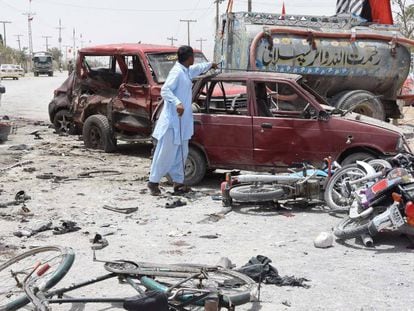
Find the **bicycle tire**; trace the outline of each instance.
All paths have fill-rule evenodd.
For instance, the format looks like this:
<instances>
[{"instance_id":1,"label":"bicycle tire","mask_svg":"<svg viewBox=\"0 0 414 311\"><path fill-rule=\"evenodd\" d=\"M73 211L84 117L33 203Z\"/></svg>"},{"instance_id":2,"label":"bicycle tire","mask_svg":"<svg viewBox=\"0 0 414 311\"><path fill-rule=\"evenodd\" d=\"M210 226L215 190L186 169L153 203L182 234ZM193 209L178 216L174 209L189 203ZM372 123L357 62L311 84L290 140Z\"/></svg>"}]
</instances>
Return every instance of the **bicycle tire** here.
<instances>
[{"instance_id":1,"label":"bicycle tire","mask_svg":"<svg viewBox=\"0 0 414 311\"><path fill-rule=\"evenodd\" d=\"M345 198L346 192L345 194L346 189L344 189L346 180L352 180L349 176L350 172L358 175L358 178L365 176L366 172L356 164L352 164L345 166L335 172L332 177L328 182L325 189L324 198L325 202L329 208L333 211L348 211L352 203L349 198ZM337 194L335 198L335 193ZM337 189L341 187L341 189Z\"/></svg>"},{"instance_id":2,"label":"bicycle tire","mask_svg":"<svg viewBox=\"0 0 414 311\"><path fill-rule=\"evenodd\" d=\"M362 235L362 234L369 233L369 229L370 219L365 218L363 219L352 219L349 217L347 217L341 221L335 228L334 231L334 235L339 239L344 240L358 237Z\"/></svg>"},{"instance_id":3,"label":"bicycle tire","mask_svg":"<svg viewBox=\"0 0 414 311\"><path fill-rule=\"evenodd\" d=\"M280 187L276 187L270 184L263 184L258 186L254 185L244 185L236 186L230 189L230 197L235 200L241 202L262 202L275 200L282 199L285 194L284 190Z\"/></svg>"},{"instance_id":4,"label":"bicycle tire","mask_svg":"<svg viewBox=\"0 0 414 311\"><path fill-rule=\"evenodd\" d=\"M210 266L205 266L207 271L208 270L206 279L201 282L198 278L192 287L187 285L191 284L191 280L183 284L186 288L192 288L195 290L203 289L204 285L206 290L217 289L221 298L221 306L228 308L233 306L237 306L245 304L251 301L255 290L257 287L255 282L247 276L238 272L218 267L214 269ZM146 289L164 293L168 293L168 288L182 280L177 278L153 278L144 276L139 279L141 283ZM177 299L182 302L192 298L188 294L185 296L178 296ZM195 305L202 306L204 305L205 298L194 303ZM229 282L234 282L231 284L238 284L238 286L226 286L226 279ZM204 266L200 265L188 265L191 267L199 267L201 270ZM178 267L189 267L186 265L175 265ZM216 278L219 280L214 280Z\"/></svg>"},{"instance_id":5,"label":"bicycle tire","mask_svg":"<svg viewBox=\"0 0 414 311\"><path fill-rule=\"evenodd\" d=\"M9 268L16 264L24 262L25 259L30 259L30 264L28 261L27 266L14 271L24 274L24 271L32 271L34 263L39 262L37 258L39 254L49 252L58 254L49 260L41 261L42 265L46 262L50 262L56 258L62 257L55 270L50 270L41 277L42 282L40 290L45 291L53 287L66 275L73 263L75 255L72 249L55 246L48 246L44 247L38 247L21 254L7 261L0 265L0 311L14 311L24 306L30 302L22 287L18 291L14 292L7 291L7 279L3 281L2 277L3 273ZM7 277L14 282L11 283L16 283L16 279L11 274ZM10 299L7 303L2 300L6 298ZM18 290L18 284L14 285ZM12 296L18 296L15 298L11 298ZM6 275L10 272L8 271ZM11 295L10 297L6 296Z\"/></svg>"}]
</instances>

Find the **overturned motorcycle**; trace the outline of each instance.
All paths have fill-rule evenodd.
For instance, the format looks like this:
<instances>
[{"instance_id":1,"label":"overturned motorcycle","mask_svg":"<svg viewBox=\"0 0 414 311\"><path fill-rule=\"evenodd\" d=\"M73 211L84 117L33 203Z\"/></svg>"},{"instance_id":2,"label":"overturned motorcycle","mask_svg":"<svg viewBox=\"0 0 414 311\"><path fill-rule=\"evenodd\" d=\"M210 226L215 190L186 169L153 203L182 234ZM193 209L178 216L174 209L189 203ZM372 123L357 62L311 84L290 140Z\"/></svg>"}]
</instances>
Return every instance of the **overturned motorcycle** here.
<instances>
[{"instance_id":1,"label":"overturned motorcycle","mask_svg":"<svg viewBox=\"0 0 414 311\"><path fill-rule=\"evenodd\" d=\"M373 244L372 237L384 230L398 231L407 234L414 234L414 179L412 175L412 170L407 167L396 167L389 170L382 178L378 180L378 174L374 174L363 177L361 180L352 181L347 183L348 191L352 193L353 201L349 211L349 215L340 222L334 229L334 233L337 238L344 240L353 238L362 237L364 244L370 246ZM366 182L364 186L358 186L355 190L354 185L360 185L362 179Z\"/></svg>"},{"instance_id":2,"label":"overturned motorcycle","mask_svg":"<svg viewBox=\"0 0 414 311\"><path fill-rule=\"evenodd\" d=\"M295 169L291 168L289 173L276 174L272 175L266 174L248 174L233 176L230 173L226 174L226 180L221 186L223 206L232 206L233 202L254 202L279 201L303 199L308 202L312 202L319 203L323 202L323 190L327 182L331 177L334 171L339 165L329 159L325 159L326 167L322 169L317 169L304 163Z\"/></svg>"}]
</instances>

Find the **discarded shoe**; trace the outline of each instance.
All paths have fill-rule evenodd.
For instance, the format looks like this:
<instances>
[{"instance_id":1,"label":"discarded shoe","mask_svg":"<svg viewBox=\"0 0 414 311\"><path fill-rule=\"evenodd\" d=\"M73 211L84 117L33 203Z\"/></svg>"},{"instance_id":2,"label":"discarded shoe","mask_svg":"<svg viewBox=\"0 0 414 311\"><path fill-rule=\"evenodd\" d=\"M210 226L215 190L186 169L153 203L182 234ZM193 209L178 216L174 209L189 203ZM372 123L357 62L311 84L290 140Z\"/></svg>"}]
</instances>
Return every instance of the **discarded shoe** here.
<instances>
[{"instance_id":1,"label":"discarded shoe","mask_svg":"<svg viewBox=\"0 0 414 311\"><path fill-rule=\"evenodd\" d=\"M153 196L159 196L161 194L161 190L159 189L159 185L158 183L148 182L147 186L150 191L150 194Z\"/></svg>"},{"instance_id":2,"label":"discarded shoe","mask_svg":"<svg viewBox=\"0 0 414 311\"><path fill-rule=\"evenodd\" d=\"M78 227L76 222L70 221L62 221L62 225L58 227L54 227L53 232L53 234L58 235L77 231L81 229L82 228Z\"/></svg>"},{"instance_id":3,"label":"discarded shoe","mask_svg":"<svg viewBox=\"0 0 414 311\"><path fill-rule=\"evenodd\" d=\"M168 202L165 204L165 208L171 209L174 208L187 205L188 204L184 201L180 201L182 200L180 199L170 202Z\"/></svg>"},{"instance_id":4,"label":"discarded shoe","mask_svg":"<svg viewBox=\"0 0 414 311\"><path fill-rule=\"evenodd\" d=\"M174 183L173 188L174 194L182 194L191 192L192 190L189 186L182 184L178 183Z\"/></svg>"},{"instance_id":5,"label":"discarded shoe","mask_svg":"<svg viewBox=\"0 0 414 311\"><path fill-rule=\"evenodd\" d=\"M100 234L96 234L94 238L92 239L90 239L90 241L92 244L91 248L94 250L99 250L105 248L109 244L107 240L108 239L103 238Z\"/></svg>"}]
</instances>

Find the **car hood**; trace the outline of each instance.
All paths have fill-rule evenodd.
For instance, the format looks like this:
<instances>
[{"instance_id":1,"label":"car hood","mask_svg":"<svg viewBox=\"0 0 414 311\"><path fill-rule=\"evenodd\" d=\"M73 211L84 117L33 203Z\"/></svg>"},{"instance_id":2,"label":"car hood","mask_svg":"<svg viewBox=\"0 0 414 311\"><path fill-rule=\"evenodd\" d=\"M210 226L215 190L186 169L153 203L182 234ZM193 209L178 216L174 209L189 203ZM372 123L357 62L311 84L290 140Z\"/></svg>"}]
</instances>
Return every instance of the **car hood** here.
<instances>
[{"instance_id":1,"label":"car hood","mask_svg":"<svg viewBox=\"0 0 414 311\"><path fill-rule=\"evenodd\" d=\"M360 114L352 112L345 114L342 118L371 125L379 127L385 129L407 136L407 134L412 133L410 132L404 132L401 128L384 121L383 121L370 117ZM329 112L334 110L336 108L330 106L322 105L323 109ZM337 116L341 117L340 115Z\"/></svg>"}]
</instances>

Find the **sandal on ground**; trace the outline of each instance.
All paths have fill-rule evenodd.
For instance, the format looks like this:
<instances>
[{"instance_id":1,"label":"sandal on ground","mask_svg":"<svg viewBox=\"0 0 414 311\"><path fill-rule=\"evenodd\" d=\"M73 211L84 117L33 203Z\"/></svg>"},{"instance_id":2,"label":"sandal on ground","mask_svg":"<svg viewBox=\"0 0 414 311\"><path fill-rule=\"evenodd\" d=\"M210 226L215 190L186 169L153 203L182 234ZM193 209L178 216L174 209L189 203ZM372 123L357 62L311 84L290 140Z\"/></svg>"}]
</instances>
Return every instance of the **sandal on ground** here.
<instances>
[{"instance_id":1,"label":"sandal on ground","mask_svg":"<svg viewBox=\"0 0 414 311\"><path fill-rule=\"evenodd\" d=\"M90 239L90 241L92 244L91 248L94 250L99 250L105 248L109 244L107 240L108 239L103 238L100 234L96 234L94 238L92 239Z\"/></svg>"},{"instance_id":2,"label":"sandal on ground","mask_svg":"<svg viewBox=\"0 0 414 311\"><path fill-rule=\"evenodd\" d=\"M187 205L188 204L184 201L182 201L179 199L177 200L176 200L172 202L167 202L164 207L169 209L178 207Z\"/></svg>"},{"instance_id":3,"label":"sandal on ground","mask_svg":"<svg viewBox=\"0 0 414 311\"><path fill-rule=\"evenodd\" d=\"M81 229L82 228L78 227L76 222L70 221L63 221L61 226L53 228L53 234L58 235L77 231Z\"/></svg>"}]
</instances>

